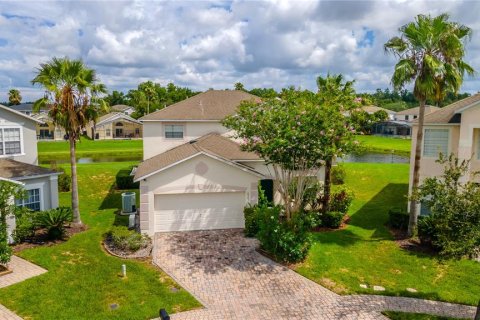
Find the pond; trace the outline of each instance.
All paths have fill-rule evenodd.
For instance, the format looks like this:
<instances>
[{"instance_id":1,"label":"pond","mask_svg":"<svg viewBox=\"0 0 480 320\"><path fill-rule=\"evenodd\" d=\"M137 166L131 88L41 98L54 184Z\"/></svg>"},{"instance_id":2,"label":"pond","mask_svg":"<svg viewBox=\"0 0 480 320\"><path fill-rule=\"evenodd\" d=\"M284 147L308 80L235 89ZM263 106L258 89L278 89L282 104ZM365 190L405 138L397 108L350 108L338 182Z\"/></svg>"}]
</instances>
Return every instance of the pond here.
<instances>
[{"instance_id":1,"label":"pond","mask_svg":"<svg viewBox=\"0 0 480 320\"><path fill-rule=\"evenodd\" d=\"M410 157L405 155L401 155L393 153L376 153L366 152L368 153L357 154L353 154L349 155L339 161L347 162L366 163L410 163Z\"/></svg>"},{"instance_id":2,"label":"pond","mask_svg":"<svg viewBox=\"0 0 480 320\"><path fill-rule=\"evenodd\" d=\"M408 156L391 153L376 153L366 152L368 153L356 154L352 154L339 161L347 162L370 163L409 163L410 159ZM131 162L136 161L140 162L142 159L141 155L126 155L124 156L101 156L83 157L77 158L77 163L82 164L94 163L109 162ZM64 164L69 163L69 158L52 158L48 159L40 158L40 164L51 164L53 161L57 164Z\"/></svg>"}]
</instances>

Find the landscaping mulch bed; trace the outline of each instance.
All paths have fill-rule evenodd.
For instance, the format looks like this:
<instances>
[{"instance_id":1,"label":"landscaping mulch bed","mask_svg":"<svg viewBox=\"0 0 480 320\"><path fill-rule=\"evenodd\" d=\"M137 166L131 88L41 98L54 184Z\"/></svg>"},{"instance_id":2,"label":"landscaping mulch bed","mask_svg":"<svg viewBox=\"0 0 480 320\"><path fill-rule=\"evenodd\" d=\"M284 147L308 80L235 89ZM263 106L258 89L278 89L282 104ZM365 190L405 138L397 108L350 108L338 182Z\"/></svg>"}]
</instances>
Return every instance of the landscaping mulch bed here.
<instances>
[{"instance_id":1,"label":"landscaping mulch bed","mask_svg":"<svg viewBox=\"0 0 480 320\"><path fill-rule=\"evenodd\" d=\"M321 227L321 226L313 228L312 231L313 232L328 232L341 230L346 228L350 219L350 217L346 214L343 218L342 222L339 228L335 228Z\"/></svg>"},{"instance_id":2,"label":"landscaping mulch bed","mask_svg":"<svg viewBox=\"0 0 480 320\"><path fill-rule=\"evenodd\" d=\"M145 247L133 252L127 250L123 250L116 248L108 238L104 240L103 245L104 249L110 254L117 257L125 259L146 259L150 257L152 252L153 246L152 242L150 240L150 243Z\"/></svg>"},{"instance_id":3,"label":"landscaping mulch bed","mask_svg":"<svg viewBox=\"0 0 480 320\"><path fill-rule=\"evenodd\" d=\"M63 238L55 240L48 239L47 233L45 229L36 230L35 235L33 238L25 240L26 241L21 243L15 244L12 248L14 253L19 252L23 250L37 247L42 246L51 246L57 244L62 243L66 241L73 235L87 230L89 228L85 225L80 225L72 224L72 225L65 227L65 234Z\"/></svg>"},{"instance_id":4,"label":"landscaping mulch bed","mask_svg":"<svg viewBox=\"0 0 480 320\"><path fill-rule=\"evenodd\" d=\"M419 238L408 238L406 230L404 230L389 228L390 233L392 234L396 243L400 248L408 251L427 254L431 255L435 255L436 251L431 247L420 242Z\"/></svg>"}]
</instances>

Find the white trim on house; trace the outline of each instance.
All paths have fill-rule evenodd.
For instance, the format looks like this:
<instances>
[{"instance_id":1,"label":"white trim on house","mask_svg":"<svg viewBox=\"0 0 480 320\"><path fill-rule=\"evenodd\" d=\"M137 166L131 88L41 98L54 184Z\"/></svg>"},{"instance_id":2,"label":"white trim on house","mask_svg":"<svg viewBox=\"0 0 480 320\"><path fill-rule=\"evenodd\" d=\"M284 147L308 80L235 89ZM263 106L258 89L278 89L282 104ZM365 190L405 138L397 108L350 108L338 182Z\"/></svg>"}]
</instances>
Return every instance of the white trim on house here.
<instances>
[{"instance_id":1,"label":"white trim on house","mask_svg":"<svg viewBox=\"0 0 480 320\"><path fill-rule=\"evenodd\" d=\"M232 166L246 172L261 177L265 176L256 171L241 164L209 153L203 151L199 151L199 152L171 164L153 172L135 179L134 182L137 182L148 178L159 173L179 164L187 161L200 155L204 155Z\"/></svg>"},{"instance_id":2,"label":"white trim on house","mask_svg":"<svg viewBox=\"0 0 480 320\"><path fill-rule=\"evenodd\" d=\"M26 191L39 189L39 193L40 211L46 210L45 209L45 204L43 191L45 184L45 182L40 182L38 183L32 184L28 184L24 186L24 190ZM22 203L22 207L26 205L23 202L26 199L22 199Z\"/></svg>"},{"instance_id":3,"label":"white trim on house","mask_svg":"<svg viewBox=\"0 0 480 320\"><path fill-rule=\"evenodd\" d=\"M424 127L427 126L459 126L462 124L458 123L424 123ZM418 122L411 122L410 124L413 126L418 126Z\"/></svg>"},{"instance_id":4,"label":"white trim on house","mask_svg":"<svg viewBox=\"0 0 480 320\"><path fill-rule=\"evenodd\" d=\"M468 109L472 107L480 105L480 102L478 101L475 102L470 104L455 111L455 114L459 114Z\"/></svg>"},{"instance_id":5,"label":"white trim on house","mask_svg":"<svg viewBox=\"0 0 480 320\"><path fill-rule=\"evenodd\" d=\"M140 120L138 121L145 122L221 122L221 120L201 120L183 119L162 119L158 120Z\"/></svg>"},{"instance_id":6,"label":"white trim on house","mask_svg":"<svg viewBox=\"0 0 480 320\"><path fill-rule=\"evenodd\" d=\"M115 114L95 124L95 126L98 126L103 125L108 123L113 122L118 119L123 119L130 122L131 122L142 125L140 124L143 124L139 121L126 114L119 112L115 112Z\"/></svg>"},{"instance_id":7,"label":"white trim on house","mask_svg":"<svg viewBox=\"0 0 480 320\"><path fill-rule=\"evenodd\" d=\"M5 109L3 110L9 111L15 114L23 117L38 123L43 123L42 121L32 117L23 113L10 108L0 104L0 109Z\"/></svg>"},{"instance_id":8,"label":"white trim on house","mask_svg":"<svg viewBox=\"0 0 480 320\"><path fill-rule=\"evenodd\" d=\"M24 183L19 181L5 178L1 177L0 176L0 181L3 181L12 183L23 186L25 185Z\"/></svg>"},{"instance_id":9,"label":"white trim on house","mask_svg":"<svg viewBox=\"0 0 480 320\"><path fill-rule=\"evenodd\" d=\"M2 131L1 136L2 134L2 140L0 141L3 145L3 154L0 155L0 158L8 158L13 157L24 156L25 154L24 141L23 126L18 124L5 124L7 125L0 124L0 131ZM8 154L4 153L6 152L5 143L5 137L4 130L6 129L19 129L20 143L20 153Z\"/></svg>"},{"instance_id":10,"label":"white trim on house","mask_svg":"<svg viewBox=\"0 0 480 320\"><path fill-rule=\"evenodd\" d=\"M28 176L24 176L16 178L14 178L18 181L21 181L26 180L39 178L55 176L58 176L62 174L61 172L52 172L52 173L37 175Z\"/></svg>"}]
</instances>

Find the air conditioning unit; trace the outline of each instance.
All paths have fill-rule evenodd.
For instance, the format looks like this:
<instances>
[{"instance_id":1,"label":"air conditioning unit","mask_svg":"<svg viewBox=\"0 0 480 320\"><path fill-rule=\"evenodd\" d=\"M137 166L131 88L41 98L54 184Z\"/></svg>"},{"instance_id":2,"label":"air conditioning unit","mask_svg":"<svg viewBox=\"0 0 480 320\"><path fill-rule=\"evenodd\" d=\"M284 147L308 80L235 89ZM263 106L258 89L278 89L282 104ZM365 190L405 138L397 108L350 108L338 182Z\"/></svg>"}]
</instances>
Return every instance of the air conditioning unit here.
<instances>
[{"instance_id":1,"label":"air conditioning unit","mask_svg":"<svg viewBox=\"0 0 480 320\"><path fill-rule=\"evenodd\" d=\"M132 214L136 213L136 193L134 192L124 192L126 193L122 193L122 214Z\"/></svg>"}]
</instances>

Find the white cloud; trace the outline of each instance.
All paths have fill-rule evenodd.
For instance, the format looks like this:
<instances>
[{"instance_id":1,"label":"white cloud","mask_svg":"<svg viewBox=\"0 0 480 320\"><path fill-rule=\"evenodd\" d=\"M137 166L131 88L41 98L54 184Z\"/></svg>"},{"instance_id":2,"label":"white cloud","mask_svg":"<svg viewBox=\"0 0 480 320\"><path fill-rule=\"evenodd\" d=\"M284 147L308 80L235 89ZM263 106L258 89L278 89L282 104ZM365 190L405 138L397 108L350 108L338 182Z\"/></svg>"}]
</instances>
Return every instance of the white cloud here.
<instances>
[{"instance_id":1,"label":"white cloud","mask_svg":"<svg viewBox=\"0 0 480 320\"><path fill-rule=\"evenodd\" d=\"M127 90L146 80L158 81L164 84L171 81L200 90L215 88L230 88L239 80L248 88L259 87L273 87L277 89L290 85L314 89L316 76L327 72L344 74L349 79L355 79L358 90L373 90L389 86L395 58L384 54L383 43L389 38L397 34L400 26L410 21L419 13L450 13L453 19L469 26L475 31L471 43L467 44L467 61L480 71L480 23L476 13L480 11L480 2L464 1L333 1L262 1L256 2L239 0L207 2L107 1L68 2L64 1L0 2L0 101L6 99L6 92L13 87L21 89L26 99L35 99L42 91L29 85L37 66L54 56L80 57L90 66L96 69L102 81L112 90ZM464 90L478 91L480 87L479 79L466 79Z\"/></svg>"}]
</instances>

